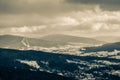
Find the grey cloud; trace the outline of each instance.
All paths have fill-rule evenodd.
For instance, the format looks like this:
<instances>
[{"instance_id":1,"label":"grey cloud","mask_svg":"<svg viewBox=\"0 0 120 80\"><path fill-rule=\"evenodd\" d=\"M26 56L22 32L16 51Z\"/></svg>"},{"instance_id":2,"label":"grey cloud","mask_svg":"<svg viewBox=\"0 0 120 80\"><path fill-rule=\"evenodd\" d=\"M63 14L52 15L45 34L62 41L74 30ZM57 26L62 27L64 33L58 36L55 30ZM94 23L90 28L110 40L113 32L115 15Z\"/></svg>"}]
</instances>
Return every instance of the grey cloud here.
<instances>
[{"instance_id":1,"label":"grey cloud","mask_svg":"<svg viewBox=\"0 0 120 80\"><path fill-rule=\"evenodd\" d=\"M15 15L11 14L2 14L4 15L0 15L0 28L3 27L3 28L8 27L16 27L14 26L18 27L21 26L19 27L24 26L36 26L40 25L45 24L46 21L47 23L48 19L45 17L40 15L34 14L25 14L27 15L21 14L22 15L18 14L13 14Z\"/></svg>"},{"instance_id":2,"label":"grey cloud","mask_svg":"<svg viewBox=\"0 0 120 80\"><path fill-rule=\"evenodd\" d=\"M112 10L120 10L120 0L65 0L65 2L75 4L79 4L92 5L100 5L102 8Z\"/></svg>"},{"instance_id":3,"label":"grey cloud","mask_svg":"<svg viewBox=\"0 0 120 80\"><path fill-rule=\"evenodd\" d=\"M64 1L66 0L57 0L53 1L49 0L16 0L18 1L14 0L0 0L0 14L29 14L34 13L39 14L45 16L43 15L48 16L52 16L61 14L68 13L72 11L77 11L81 9L85 9L86 7L88 8L91 6L87 6L77 5L79 6L75 5L68 4Z\"/></svg>"},{"instance_id":4,"label":"grey cloud","mask_svg":"<svg viewBox=\"0 0 120 80\"><path fill-rule=\"evenodd\" d=\"M72 11L76 11L81 10L93 8L95 6L92 4L99 5L104 8L107 9L119 10L120 8L120 0L57 0L53 1L49 0L16 0L18 1L14 0L0 0L0 14L27 14L36 13L42 15L52 16L57 15L62 13L65 14L63 13L68 13ZM80 2L80 5L75 5L78 4L79 4ZM69 4L70 3L72 4ZM87 4L89 5L86 5Z\"/></svg>"},{"instance_id":5,"label":"grey cloud","mask_svg":"<svg viewBox=\"0 0 120 80\"><path fill-rule=\"evenodd\" d=\"M97 32L101 31L101 33L107 32L108 30L113 32L113 30L119 31L120 29L120 21L119 16L120 18L120 12L118 11L109 11L110 9L113 10L120 10L120 5L119 7L120 1L120 0L57 0L53 1L49 0L0 0L0 33L6 33L8 32L14 34L19 34L17 33L23 34L25 31L29 36L29 33L34 34L44 34L70 32L71 33L77 30L77 32L82 32L86 34L91 35L87 32ZM42 25L46 25L47 27L40 29L41 28L37 27ZM22 32L18 30L23 30ZM107 10L103 10L103 8L105 9ZM9 30L13 29L12 30L12 31ZM26 27L23 26L28 26ZM102 6L102 10L101 8Z\"/></svg>"},{"instance_id":6,"label":"grey cloud","mask_svg":"<svg viewBox=\"0 0 120 80\"><path fill-rule=\"evenodd\" d=\"M14 0L0 0L0 13L1 13L5 14L4 13L8 14L12 13L10 14L19 14L23 13L21 14L26 13L24 14L29 13L35 13L46 14L50 13L48 14L53 13L55 13L59 11L60 9L61 11L61 7L58 5L62 2L57 2L60 0L58 0L54 2L53 2L49 0L44 0L46 1L40 0L16 0L18 1Z\"/></svg>"},{"instance_id":7,"label":"grey cloud","mask_svg":"<svg viewBox=\"0 0 120 80\"><path fill-rule=\"evenodd\" d=\"M74 3L86 3L84 4L88 3L89 5L89 3L92 4L90 3L95 4L119 4L120 2L120 0L66 0L66 1Z\"/></svg>"}]
</instances>

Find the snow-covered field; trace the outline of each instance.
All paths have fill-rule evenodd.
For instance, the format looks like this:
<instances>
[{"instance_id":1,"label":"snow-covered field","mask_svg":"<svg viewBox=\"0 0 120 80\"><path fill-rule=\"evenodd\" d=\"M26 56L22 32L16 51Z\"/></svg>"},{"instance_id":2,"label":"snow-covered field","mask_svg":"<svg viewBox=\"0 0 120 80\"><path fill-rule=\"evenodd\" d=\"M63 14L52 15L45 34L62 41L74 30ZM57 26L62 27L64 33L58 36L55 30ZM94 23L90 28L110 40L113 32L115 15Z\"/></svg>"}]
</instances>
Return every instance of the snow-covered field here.
<instances>
[{"instance_id":1,"label":"snow-covered field","mask_svg":"<svg viewBox=\"0 0 120 80\"><path fill-rule=\"evenodd\" d=\"M53 62L49 61L49 58L47 61L45 60L40 61L40 65L37 61L19 60L16 61L20 61L18 62L31 66L41 71L45 71L51 73L56 73L56 74L69 77L70 76L74 77L79 80L103 80L101 79L106 80L113 80L113 78L117 79L120 78L120 51L114 50L116 51L110 52L103 52L105 51L98 52L84 53L80 53L80 52L75 54L74 52L74 54L64 53L64 55L62 56L59 56L58 60L55 63L54 60L57 60L55 59L57 58L53 59ZM65 58L64 56L66 54L71 56L71 58L66 56ZM53 66L51 68L51 64L55 66ZM54 54L59 54L57 53L51 53ZM31 69L29 70L33 70L35 69ZM74 57L75 56L77 57Z\"/></svg>"},{"instance_id":2,"label":"snow-covered field","mask_svg":"<svg viewBox=\"0 0 120 80\"><path fill-rule=\"evenodd\" d=\"M2 55L2 50L1 53L2 57L4 53L5 54L8 54L10 59L14 59L13 61L17 62L13 65L15 69L19 68L19 65L15 65L19 63L23 66L29 66L29 70L34 71L44 71L50 73L54 73L59 75L68 77L72 77L79 80L119 80L120 78L120 52L119 50L115 50L110 52L106 51L90 52L83 52L86 49L82 48L86 46L90 46L90 45L81 44L77 45L68 45L64 46L47 48L43 47L33 46L32 47L30 46L25 49L19 50L21 51L14 52L14 51L9 54L9 52L3 51L3 53ZM82 49L83 51L82 51L79 50ZM44 52L39 52L42 51ZM23 68L25 67L21 67Z\"/></svg>"}]
</instances>

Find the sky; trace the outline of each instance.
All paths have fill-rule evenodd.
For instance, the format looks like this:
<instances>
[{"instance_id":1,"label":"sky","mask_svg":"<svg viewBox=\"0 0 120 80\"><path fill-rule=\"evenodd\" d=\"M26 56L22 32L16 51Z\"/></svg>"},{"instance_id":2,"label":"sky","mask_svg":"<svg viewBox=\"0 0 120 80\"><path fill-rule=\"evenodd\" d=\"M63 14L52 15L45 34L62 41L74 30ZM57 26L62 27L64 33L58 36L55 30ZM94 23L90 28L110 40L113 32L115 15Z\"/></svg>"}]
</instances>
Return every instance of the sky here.
<instances>
[{"instance_id":1,"label":"sky","mask_svg":"<svg viewBox=\"0 0 120 80\"><path fill-rule=\"evenodd\" d=\"M0 0L0 34L4 34L21 35L32 37L38 37L51 34L64 34L78 36L92 37L97 36L119 36L120 32L120 0L53 0L55 1L51 0Z\"/></svg>"}]
</instances>

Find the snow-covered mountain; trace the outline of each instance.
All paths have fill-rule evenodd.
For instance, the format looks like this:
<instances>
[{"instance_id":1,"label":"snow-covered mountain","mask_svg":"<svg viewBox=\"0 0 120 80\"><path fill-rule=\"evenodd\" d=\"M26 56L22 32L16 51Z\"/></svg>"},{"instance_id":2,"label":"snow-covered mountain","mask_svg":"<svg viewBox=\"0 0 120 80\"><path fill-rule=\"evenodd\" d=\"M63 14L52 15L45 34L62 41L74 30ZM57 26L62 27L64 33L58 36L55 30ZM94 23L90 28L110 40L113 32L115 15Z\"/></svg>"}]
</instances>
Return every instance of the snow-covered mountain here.
<instances>
[{"instance_id":1,"label":"snow-covered mountain","mask_svg":"<svg viewBox=\"0 0 120 80\"><path fill-rule=\"evenodd\" d=\"M82 80L114 80L112 79L119 80L120 78L120 58L117 58L117 56L120 56L120 52L113 52L111 53L116 53L116 55L101 56L99 54L92 52L95 54L89 53L80 54L79 56L74 55L50 53L46 52L29 50L19 50L5 49L1 48L0 51L0 78L3 80L9 80L9 79L16 80L27 80L25 79L34 80L44 80L49 78L49 80L55 80L57 77L57 80L75 80L73 79ZM90 54L90 56L86 55L84 54ZM48 78L45 77L47 76ZM8 79L6 79L7 78L8 76Z\"/></svg>"},{"instance_id":2,"label":"snow-covered mountain","mask_svg":"<svg viewBox=\"0 0 120 80\"><path fill-rule=\"evenodd\" d=\"M104 42L89 38L81 37L72 36L59 34L55 34L57 35L50 35L39 38L29 38L21 36L5 35L1 35L0 38L0 48L8 48L12 49L27 50L40 50L50 52L68 53L75 53L79 52L79 50L80 48L85 46L96 45L103 44Z\"/></svg>"},{"instance_id":3,"label":"snow-covered mountain","mask_svg":"<svg viewBox=\"0 0 120 80\"><path fill-rule=\"evenodd\" d=\"M113 80L111 79L119 80L120 76L120 42L101 45L99 45L103 42L88 38L78 37L63 35L55 35L43 37L39 39L32 38L28 38L19 36L3 35L4 36L0 36L0 43L2 48L0 48L0 79L2 79L9 80L5 78L7 75L12 79L15 80L16 76L21 79L23 80L30 79L36 79L40 78L41 80L48 79L48 78L40 77L39 78L39 74L45 76L45 75L49 76L49 77L49 79L54 80L57 78L61 80L88 80ZM94 42L94 41L96 42L92 45L93 47L92 48L90 43ZM13 49L5 49L6 47L11 48ZM34 76L32 78L29 73L30 73ZM24 79L19 77L22 76L26 78ZM94 45L96 44L100 46L96 46ZM23 73L23 70L25 74L20 74ZM6 74L4 75L1 76L1 74ZM19 49L20 50L15 50L15 49ZM59 45L62 44L61 46Z\"/></svg>"}]
</instances>

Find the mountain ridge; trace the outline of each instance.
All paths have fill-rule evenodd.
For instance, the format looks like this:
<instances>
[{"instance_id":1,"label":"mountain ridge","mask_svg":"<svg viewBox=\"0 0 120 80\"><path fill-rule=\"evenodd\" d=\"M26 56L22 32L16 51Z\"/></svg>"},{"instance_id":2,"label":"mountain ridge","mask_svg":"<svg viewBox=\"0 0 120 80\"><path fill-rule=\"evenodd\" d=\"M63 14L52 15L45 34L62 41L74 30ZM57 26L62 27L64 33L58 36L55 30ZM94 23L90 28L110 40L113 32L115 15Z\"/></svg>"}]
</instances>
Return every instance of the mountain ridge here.
<instances>
[{"instance_id":1,"label":"mountain ridge","mask_svg":"<svg viewBox=\"0 0 120 80\"><path fill-rule=\"evenodd\" d=\"M36 38L29 38L21 36L11 35L0 35L0 47L3 48L9 48L16 49L20 49L24 48L24 49L32 47L36 46L34 47L45 47L47 48L52 47L56 47L68 45L71 43L78 43L93 44L100 44L104 42L96 40L94 39L81 37L77 37L68 35L55 34L57 35L52 35L39 38L40 39Z\"/></svg>"},{"instance_id":2,"label":"mountain ridge","mask_svg":"<svg viewBox=\"0 0 120 80\"><path fill-rule=\"evenodd\" d=\"M41 38L41 39L46 40L57 41L70 42L83 43L92 43L90 42L95 43L103 43L103 41L96 40L91 38L84 37L80 37L68 35L60 34L52 34L54 35L49 35L42 37Z\"/></svg>"},{"instance_id":3,"label":"mountain ridge","mask_svg":"<svg viewBox=\"0 0 120 80\"><path fill-rule=\"evenodd\" d=\"M84 50L85 48L84 52L93 52L106 51L111 52L115 50L120 50L120 42L117 42L113 43L108 43L100 46L92 47L85 47Z\"/></svg>"}]
</instances>

